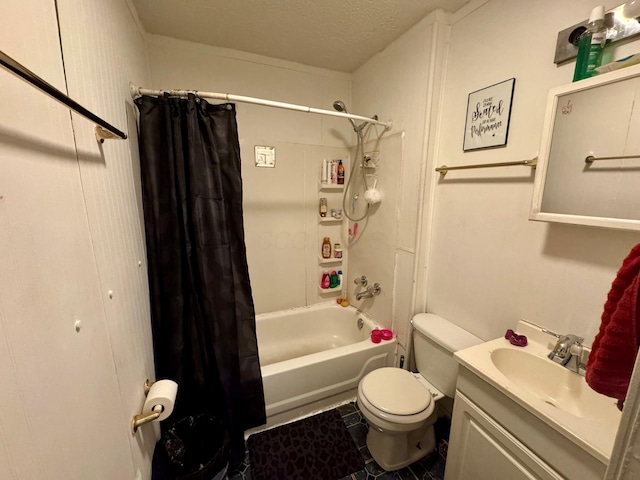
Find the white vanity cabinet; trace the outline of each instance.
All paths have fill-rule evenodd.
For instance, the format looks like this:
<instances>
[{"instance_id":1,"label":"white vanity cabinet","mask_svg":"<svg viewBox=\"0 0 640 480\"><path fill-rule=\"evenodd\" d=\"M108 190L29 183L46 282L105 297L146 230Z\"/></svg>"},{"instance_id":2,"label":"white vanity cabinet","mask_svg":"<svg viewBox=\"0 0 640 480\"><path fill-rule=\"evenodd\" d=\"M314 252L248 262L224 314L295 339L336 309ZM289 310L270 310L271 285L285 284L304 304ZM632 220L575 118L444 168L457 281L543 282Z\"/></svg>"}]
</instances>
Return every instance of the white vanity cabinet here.
<instances>
[{"instance_id":1,"label":"white vanity cabinet","mask_svg":"<svg viewBox=\"0 0 640 480\"><path fill-rule=\"evenodd\" d=\"M455 400L454 419L447 462L446 479L496 480L501 479L517 480L534 479L562 479L562 477L518 440L461 393L457 392Z\"/></svg>"},{"instance_id":2,"label":"white vanity cabinet","mask_svg":"<svg viewBox=\"0 0 640 480\"><path fill-rule=\"evenodd\" d=\"M445 480L483 480L560 479L601 480L604 476L607 465L581 448L491 385L461 365L457 386L445 475Z\"/></svg>"}]
</instances>

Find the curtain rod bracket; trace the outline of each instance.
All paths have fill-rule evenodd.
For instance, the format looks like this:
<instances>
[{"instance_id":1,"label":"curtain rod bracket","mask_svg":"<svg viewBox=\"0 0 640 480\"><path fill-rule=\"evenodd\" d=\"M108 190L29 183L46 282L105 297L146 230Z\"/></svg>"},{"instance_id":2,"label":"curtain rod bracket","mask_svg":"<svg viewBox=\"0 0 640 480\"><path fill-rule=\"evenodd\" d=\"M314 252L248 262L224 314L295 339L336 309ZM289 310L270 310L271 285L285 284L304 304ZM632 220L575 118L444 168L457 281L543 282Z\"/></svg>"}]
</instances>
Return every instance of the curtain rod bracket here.
<instances>
[{"instance_id":1,"label":"curtain rod bracket","mask_svg":"<svg viewBox=\"0 0 640 480\"><path fill-rule=\"evenodd\" d=\"M135 100L137 98L141 96L139 86L138 86L132 82L129 82L129 88L131 97Z\"/></svg>"},{"instance_id":2,"label":"curtain rod bracket","mask_svg":"<svg viewBox=\"0 0 640 480\"><path fill-rule=\"evenodd\" d=\"M117 135L113 133L98 125L96 125L94 130L96 138L99 143L103 144L105 140L110 139L119 139L121 138Z\"/></svg>"}]
</instances>

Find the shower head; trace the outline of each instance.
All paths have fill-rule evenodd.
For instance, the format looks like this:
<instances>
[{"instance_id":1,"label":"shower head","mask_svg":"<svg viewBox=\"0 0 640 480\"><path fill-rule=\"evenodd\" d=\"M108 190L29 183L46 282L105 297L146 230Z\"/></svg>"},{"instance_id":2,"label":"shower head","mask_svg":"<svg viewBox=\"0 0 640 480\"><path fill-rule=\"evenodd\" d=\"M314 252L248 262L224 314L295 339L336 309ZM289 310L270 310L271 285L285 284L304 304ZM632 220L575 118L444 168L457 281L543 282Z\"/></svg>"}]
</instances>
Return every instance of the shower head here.
<instances>
[{"instance_id":1,"label":"shower head","mask_svg":"<svg viewBox=\"0 0 640 480\"><path fill-rule=\"evenodd\" d=\"M336 100L333 104L333 108L339 112L347 113L348 114L350 113L346 106L344 102L340 100ZM355 132L358 133L363 129L366 124L366 122L362 124L358 127L355 122L352 118L348 118L348 119L352 125Z\"/></svg>"},{"instance_id":2,"label":"shower head","mask_svg":"<svg viewBox=\"0 0 640 480\"><path fill-rule=\"evenodd\" d=\"M344 102L340 100L336 100L335 102L334 100L333 107L334 109L340 112L349 113L349 112Z\"/></svg>"}]
</instances>

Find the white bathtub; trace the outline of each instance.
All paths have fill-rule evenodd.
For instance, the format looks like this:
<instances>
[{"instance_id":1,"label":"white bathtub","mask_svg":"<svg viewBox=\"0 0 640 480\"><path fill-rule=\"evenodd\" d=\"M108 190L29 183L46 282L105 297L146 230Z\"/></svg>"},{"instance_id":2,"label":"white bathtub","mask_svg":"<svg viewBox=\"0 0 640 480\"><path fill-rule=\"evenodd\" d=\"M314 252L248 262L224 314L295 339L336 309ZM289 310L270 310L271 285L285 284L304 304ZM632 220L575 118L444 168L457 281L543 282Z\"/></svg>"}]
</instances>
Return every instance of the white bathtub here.
<instances>
[{"instance_id":1,"label":"white bathtub","mask_svg":"<svg viewBox=\"0 0 640 480\"><path fill-rule=\"evenodd\" d=\"M266 402L267 426L271 426L289 421L332 406L355 397L360 379L374 369L393 364L396 343L395 339L375 344L370 341L370 332L375 328L382 328L369 317L352 307L345 308L336 304L329 303L260 315L256 317L257 337ZM364 328L358 329L358 319L363 319Z\"/></svg>"}]
</instances>

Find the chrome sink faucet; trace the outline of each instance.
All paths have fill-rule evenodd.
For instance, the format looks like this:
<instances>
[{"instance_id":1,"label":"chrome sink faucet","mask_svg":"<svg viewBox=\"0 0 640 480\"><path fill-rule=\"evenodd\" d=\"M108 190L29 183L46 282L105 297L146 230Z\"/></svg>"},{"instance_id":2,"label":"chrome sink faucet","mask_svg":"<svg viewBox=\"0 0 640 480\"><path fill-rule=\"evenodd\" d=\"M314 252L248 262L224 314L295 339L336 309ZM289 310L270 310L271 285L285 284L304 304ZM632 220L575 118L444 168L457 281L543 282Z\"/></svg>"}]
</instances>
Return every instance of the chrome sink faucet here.
<instances>
[{"instance_id":1,"label":"chrome sink faucet","mask_svg":"<svg viewBox=\"0 0 640 480\"><path fill-rule=\"evenodd\" d=\"M582 362L583 344L584 339L573 334L561 335L543 328L543 332L554 336L558 339L554 347L548 355L548 358L572 371L581 375L585 375L586 370L585 366Z\"/></svg>"}]
</instances>

